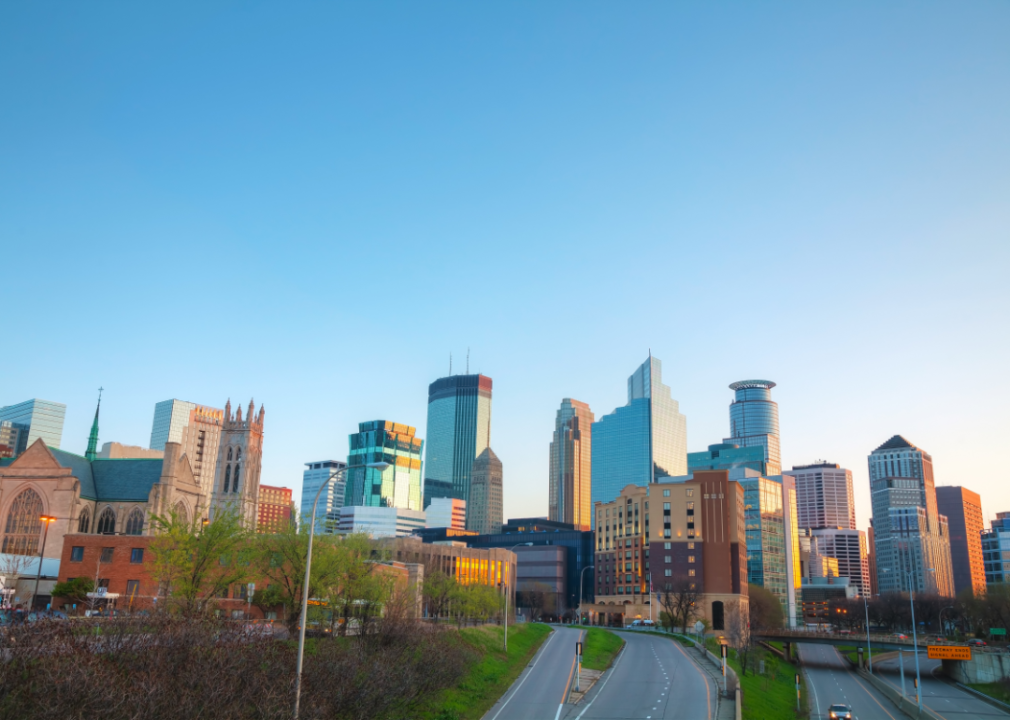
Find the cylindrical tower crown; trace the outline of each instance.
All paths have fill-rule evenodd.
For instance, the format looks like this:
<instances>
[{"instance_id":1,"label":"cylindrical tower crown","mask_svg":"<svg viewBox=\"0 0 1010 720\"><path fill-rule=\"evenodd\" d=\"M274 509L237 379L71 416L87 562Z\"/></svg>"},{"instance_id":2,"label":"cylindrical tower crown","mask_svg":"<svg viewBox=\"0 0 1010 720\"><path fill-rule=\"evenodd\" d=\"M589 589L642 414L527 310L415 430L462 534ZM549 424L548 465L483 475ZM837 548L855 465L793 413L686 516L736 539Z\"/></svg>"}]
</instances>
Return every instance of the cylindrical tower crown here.
<instances>
[{"instance_id":1,"label":"cylindrical tower crown","mask_svg":"<svg viewBox=\"0 0 1010 720\"><path fill-rule=\"evenodd\" d=\"M779 436L778 406L771 398L770 390L777 384L766 380L746 380L733 383L729 386L737 395L730 407L731 433L734 438L765 434Z\"/></svg>"}]
</instances>

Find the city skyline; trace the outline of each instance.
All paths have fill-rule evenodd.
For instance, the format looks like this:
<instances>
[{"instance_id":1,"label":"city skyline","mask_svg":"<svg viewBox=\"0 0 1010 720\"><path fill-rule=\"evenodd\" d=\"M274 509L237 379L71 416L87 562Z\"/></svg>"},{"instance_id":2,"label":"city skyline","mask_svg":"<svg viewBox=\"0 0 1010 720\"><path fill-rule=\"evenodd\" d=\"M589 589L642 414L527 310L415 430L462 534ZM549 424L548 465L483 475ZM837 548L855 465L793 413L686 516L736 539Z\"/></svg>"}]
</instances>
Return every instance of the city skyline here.
<instances>
[{"instance_id":1,"label":"city skyline","mask_svg":"<svg viewBox=\"0 0 1010 720\"><path fill-rule=\"evenodd\" d=\"M271 407L262 482L296 488L306 461L344 457L346 438L363 418L393 417L427 436L425 387L453 365L495 377L494 448L508 469L504 516L547 515L547 443L560 399L574 396L602 414L626 402L620 381L652 349L689 424L688 451L697 452L727 436L725 384L744 378L775 378L784 468L828 459L852 470L859 528L870 518L866 453L897 433L930 448L940 484L965 484L982 496L987 517L1010 508L1010 488L997 452L1010 431L1004 368L1010 349L1010 291L1000 273L1009 261L1010 104L1005 93L1010 9L1003 5L905 7L716 7L642 3L630 8L554 4L519 13L505 8L311 8L285 15L259 5L242 12L193 6L66 9L59 24L36 5L12 6L0 27L9 112L0 117L0 233L6 240L5 267L31 268L44 247L45 271L5 274L8 296L32 299L31 311L14 312L4 327L18 351L0 386L0 406L40 397L68 405L61 447L84 454L98 386L105 386L101 440L147 446L153 405L170 397L210 403L254 397ZM373 276L355 270L377 264L403 284L409 320L397 326L399 352L346 340L375 330L360 301L375 296ZM929 344L913 348L895 333L900 318L914 322ZM202 322L223 298L245 300L227 322ZM311 277L319 267L349 269L335 285ZM168 338L181 325L185 342Z\"/></svg>"}]
</instances>

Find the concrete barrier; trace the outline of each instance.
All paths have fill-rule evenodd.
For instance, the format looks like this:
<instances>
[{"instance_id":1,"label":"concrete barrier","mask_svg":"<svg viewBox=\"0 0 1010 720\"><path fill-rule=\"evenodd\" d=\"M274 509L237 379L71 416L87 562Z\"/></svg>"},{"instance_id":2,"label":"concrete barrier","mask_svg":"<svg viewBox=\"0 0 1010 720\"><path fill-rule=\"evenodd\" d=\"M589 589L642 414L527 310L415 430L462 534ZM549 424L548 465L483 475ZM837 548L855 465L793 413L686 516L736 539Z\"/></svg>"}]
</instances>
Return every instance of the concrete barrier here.
<instances>
[{"instance_id":1,"label":"concrete barrier","mask_svg":"<svg viewBox=\"0 0 1010 720\"><path fill-rule=\"evenodd\" d=\"M1010 653L982 652L974 651L972 655L972 661L960 661L946 660L942 661L944 673L957 682L964 684L979 684L996 682L1010 677Z\"/></svg>"},{"instance_id":2,"label":"concrete barrier","mask_svg":"<svg viewBox=\"0 0 1010 720\"><path fill-rule=\"evenodd\" d=\"M912 718L919 718L924 717L933 720L946 720L923 704L921 716L915 700L904 697L893 686L862 669L857 669L858 675L869 682L882 694L894 703L903 713Z\"/></svg>"}]
</instances>

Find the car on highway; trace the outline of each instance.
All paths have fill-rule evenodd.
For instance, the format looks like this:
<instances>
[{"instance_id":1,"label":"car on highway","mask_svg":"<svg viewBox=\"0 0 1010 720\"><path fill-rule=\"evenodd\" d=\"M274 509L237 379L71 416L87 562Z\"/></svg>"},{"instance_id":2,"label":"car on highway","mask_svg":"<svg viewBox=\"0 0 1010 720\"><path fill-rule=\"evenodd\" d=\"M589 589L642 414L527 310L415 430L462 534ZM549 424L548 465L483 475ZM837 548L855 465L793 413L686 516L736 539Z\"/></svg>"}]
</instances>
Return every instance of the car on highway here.
<instances>
[{"instance_id":1,"label":"car on highway","mask_svg":"<svg viewBox=\"0 0 1010 720\"><path fill-rule=\"evenodd\" d=\"M834 704L829 707L828 716L831 720L853 720L852 710L850 706L843 704Z\"/></svg>"},{"instance_id":2,"label":"car on highway","mask_svg":"<svg viewBox=\"0 0 1010 720\"><path fill-rule=\"evenodd\" d=\"M975 638L968 640L967 645L971 647L984 647L988 645L984 640Z\"/></svg>"},{"instance_id":3,"label":"car on highway","mask_svg":"<svg viewBox=\"0 0 1010 720\"><path fill-rule=\"evenodd\" d=\"M910 638L906 635L901 633L895 633L891 636L895 639L896 639L906 640Z\"/></svg>"}]
</instances>

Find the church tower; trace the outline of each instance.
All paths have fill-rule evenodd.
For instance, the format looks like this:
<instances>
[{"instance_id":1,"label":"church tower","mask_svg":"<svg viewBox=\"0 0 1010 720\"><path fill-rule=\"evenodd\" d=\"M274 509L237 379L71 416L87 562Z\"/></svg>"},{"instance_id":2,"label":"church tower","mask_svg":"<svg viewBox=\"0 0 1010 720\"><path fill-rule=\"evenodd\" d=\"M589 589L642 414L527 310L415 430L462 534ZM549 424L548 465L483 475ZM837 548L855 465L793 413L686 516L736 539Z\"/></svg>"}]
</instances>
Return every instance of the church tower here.
<instances>
[{"instance_id":1,"label":"church tower","mask_svg":"<svg viewBox=\"0 0 1010 720\"><path fill-rule=\"evenodd\" d=\"M212 504L215 512L230 508L240 513L247 528L255 529L257 524L259 488L263 439L264 410L262 404L257 415L252 399L249 404L247 414L243 419L241 406L237 408L233 417L230 400L226 404L218 451L218 458L215 475Z\"/></svg>"}]
</instances>

